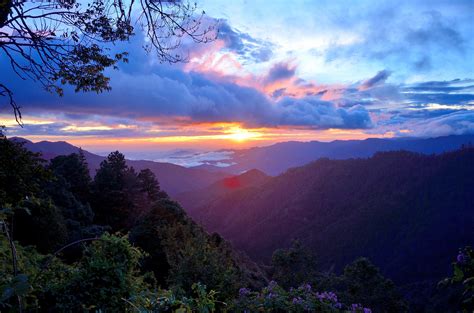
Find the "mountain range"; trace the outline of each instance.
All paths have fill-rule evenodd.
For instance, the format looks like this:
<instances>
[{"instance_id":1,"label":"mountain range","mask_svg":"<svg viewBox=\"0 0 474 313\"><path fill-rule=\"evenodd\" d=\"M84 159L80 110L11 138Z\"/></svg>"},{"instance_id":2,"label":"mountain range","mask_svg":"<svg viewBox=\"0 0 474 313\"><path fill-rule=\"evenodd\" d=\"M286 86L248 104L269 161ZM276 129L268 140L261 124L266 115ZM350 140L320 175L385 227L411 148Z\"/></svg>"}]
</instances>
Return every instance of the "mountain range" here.
<instances>
[{"instance_id":1,"label":"mountain range","mask_svg":"<svg viewBox=\"0 0 474 313\"><path fill-rule=\"evenodd\" d=\"M217 232L257 260L269 262L274 249L289 246L293 239L298 239L317 253L322 268L340 270L343 265L360 256L369 257L389 277L401 284L407 284L444 277L449 271L451 262L459 247L474 243L474 148L467 147L459 150L438 155L425 155L406 151L380 152L369 158L357 158L341 160L320 159L304 166L291 169L276 177L267 177L262 173L249 175L256 179L246 180L245 187L223 189L224 181L216 183L213 193L206 193L202 190L179 195L178 198L193 218L203 224L208 231ZM234 179L240 179L248 174L244 174Z\"/></svg>"},{"instance_id":2,"label":"mountain range","mask_svg":"<svg viewBox=\"0 0 474 313\"><path fill-rule=\"evenodd\" d=\"M132 166L137 170L148 168L153 171L159 181L162 188L164 190L172 196L186 191L193 190L210 185L219 180L229 176L229 174L221 171L209 171L201 169L189 168L169 163L156 162L145 160L127 160L128 166ZM15 137L9 139L17 141L24 142L24 146L31 151L41 153L43 158L48 160L60 155L67 155L73 153L78 153L80 148L63 141L55 142L43 141L35 143L23 138ZM97 155L82 149L82 152L86 158L92 178L96 171L105 157Z\"/></svg>"},{"instance_id":3,"label":"mountain range","mask_svg":"<svg viewBox=\"0 0 474 313\"><path fill-rule=\"evenodd\" d=\"M339 140L328 142L311 141L309 142L283 142L264 147L257 147L239 150L232 150L226 155L231 157L224 162L231 165L224 168L215 166L213 164L220 161L208 162L198 167L202 169L224 171L235 174L239 174L248 170L254 169L258 169L269 175L277 175L281 174L290 168L304 165L319 158L342 159L361 157L369 157L378 152L403 150L417 152L425 154L437 154L458 149L464 144L474 143L474 135L454 135L434 138L395 138L385 139L372 138L361 140Z\"/></svg>"}]
</instances>

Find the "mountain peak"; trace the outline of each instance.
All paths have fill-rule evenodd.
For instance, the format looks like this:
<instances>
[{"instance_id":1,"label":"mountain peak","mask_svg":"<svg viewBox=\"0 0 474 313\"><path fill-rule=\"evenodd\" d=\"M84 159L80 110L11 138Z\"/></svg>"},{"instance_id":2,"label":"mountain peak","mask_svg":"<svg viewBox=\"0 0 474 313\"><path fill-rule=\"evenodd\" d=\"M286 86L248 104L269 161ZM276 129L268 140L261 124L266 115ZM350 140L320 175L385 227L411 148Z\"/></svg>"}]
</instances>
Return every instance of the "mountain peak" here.
<instances>
[{"instance_id":1,"label":"mountain peak","mask_svg":"<svg viewBox=\"0 0 474 313\"><path fill-rule=\"evenodd\" d=\"M15 142L29 144L33 144L33 142L22 137L13 137L9 138L10 141Z\"/></svg>"}]
</instances>

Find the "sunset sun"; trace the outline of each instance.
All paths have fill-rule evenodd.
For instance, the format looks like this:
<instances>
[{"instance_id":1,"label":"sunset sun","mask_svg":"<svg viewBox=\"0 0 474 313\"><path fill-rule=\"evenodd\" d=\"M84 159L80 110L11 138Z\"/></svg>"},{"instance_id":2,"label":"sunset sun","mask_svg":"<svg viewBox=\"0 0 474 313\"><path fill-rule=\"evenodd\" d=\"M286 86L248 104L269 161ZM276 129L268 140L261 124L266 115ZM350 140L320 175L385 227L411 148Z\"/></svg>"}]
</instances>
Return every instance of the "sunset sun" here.
<instances>
[{"instance_id":1,"label":"sunset sun","mask_svg":"<svg viewBox=\"0 0 474 313\"><path fill-rule=\"evenodd\" d=\"M238 142L243 142L258 138L262 136L262 133L253 131L249 131L249 130L238 127L234 127L236 128L231 128L228 135L227 136L228 139Z\"/></svg>"}]
</instances>

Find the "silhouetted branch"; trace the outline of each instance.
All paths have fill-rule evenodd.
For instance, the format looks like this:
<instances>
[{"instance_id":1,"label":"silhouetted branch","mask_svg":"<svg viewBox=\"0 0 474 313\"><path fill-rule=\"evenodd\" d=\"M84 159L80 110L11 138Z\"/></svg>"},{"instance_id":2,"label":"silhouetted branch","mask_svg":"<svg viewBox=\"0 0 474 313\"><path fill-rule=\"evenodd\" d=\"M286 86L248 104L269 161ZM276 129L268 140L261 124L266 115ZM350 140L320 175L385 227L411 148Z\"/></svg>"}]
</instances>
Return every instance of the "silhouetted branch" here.
<instances>
[{"instance_id":1,"label":"silhouetted branch","mask_svg":"<svg viewBox=\"0 0 474 313\"><path fill-rule=\"evenodd\" d=\"M11 90L4 85L0 83L0 96L6 96L9 102L9 103L13 110L16 122L21 126L23 126L21 119L22 118L20 108L16 103L13 97L13 94Z\"/></svg>"},{"instance_id":2,"label":"silhouetted branch","mask_svg":"<svg viewBox=\"0 0 474 313\"><path fill-rule=\"evenodd\" d=\"M115 67L118 61L127 62L126 53L111 54L107 46L116 42L128 40L134 33L134 27L138 24L148 37L150 43L145 46L147 52L155 51L159 61L172 63L186 61L180 52L176 51L181 45L184 37L193 42L206 43L216 38L215 28L216 24L205 21L210 24L205 27L203 18L204 12L196 15L197 5L179 1L145 0L95 0L85 3L76 0L41 2L37 3L25 1L0 0L0 51L9 61L11 68L20 78L33 80L41 84L46 90L62 95L64 90L59 86L67 84L75 86L75 91L91 91L100 92L110 90L109 78L103 75L106 68ZM21 125L20 107L14 102L12 91L1 81L0 88L0 95L6 96L13 109L16 121Z\"/></svg>"}]
</instances>

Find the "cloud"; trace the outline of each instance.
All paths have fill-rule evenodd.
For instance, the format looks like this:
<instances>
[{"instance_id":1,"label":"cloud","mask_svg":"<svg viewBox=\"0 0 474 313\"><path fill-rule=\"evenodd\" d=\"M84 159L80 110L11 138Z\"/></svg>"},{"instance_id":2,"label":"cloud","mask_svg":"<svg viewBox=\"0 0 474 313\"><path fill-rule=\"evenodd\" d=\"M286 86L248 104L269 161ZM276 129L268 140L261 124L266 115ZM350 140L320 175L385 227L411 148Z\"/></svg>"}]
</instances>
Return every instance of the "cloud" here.
<instances>
[{"instance_id":1,"label":"cloud","mask_svg":"<svg viewBox=\"0 0 474 313\"><path fill-rule=\"evenodd\" d=\"M226 50L232 51L244 58L256 62L266 62L272 57L273 53L272 48L273 48L273 44L267 41L255 38L246 33L240 32L239 30L232 28L226 20L220 20L219 27L218 39L224 41Z\"/></svg>"},{"instance_id":2,"label":"cloud","mask_svg":"<svg viewBox=\"0 0 474 313\"><path fill-rule=\"evenodd\" d=\"M455 79L448 81L431 81L415 83L405 86L404 91L407 92L412 92L419 93L423 92L430 93L436 93L469 92L474 92L474 79Z\"/></svg>"},{"instance_id":3,"label":"cloud","mask_svg":"<svg viewBox=\"0 0 474 313\"><path fill-rule=\"evenodd\" d=\"M400 68L418 71L427 71L432 69L437 65L442 65L437 63L448 55L454 58L466 57L467 40L466 35L459 23L443 15L442 11L420 9L415 5L408 10L403 6L374 6L374 9L357 16L346 16L344 23L348 29L352 29L360 35L360 39L349 44L341 46L335 46L328 49L325 55L327 61L351 59L352 60L367 60L371 62L378 61L384 64L392 64Z\"/></svg>"},{"instance_id":4,"label":"cloud","mask_svg":"<svg viewBox=\"0 0 474 313\"><path fill-rule=\"evenodd\" d=\"M451 105L456 106L474 104L474 80L470 79L456 79L449 81L433 81L423 82L405 85L401 87L401 91L409 102L418 107L434 103L444 105Z\"/></svg>"},{"instance_id":5,"label":"cloud","mask_svg":"<svg viewBox=\"0 0 474 313\"><path fill-rule=\"evenodd\" d=\"M78 119L87 120L91 115L152 122L159 124L186 124L216 122L236 122L248 127L267 127L294 126L316 129L339 128L366 128L371 126L369 113L361 106L346 108L338 108L334 102L321 100L317 97L311 96L300 98L285 97L279 100L274 100L255 88L242 86L232 82L194 72L184 72L178 68L166 65L155 65L153 71L148 70L145 74L122 72L112 72L112 91L99 95L92 93L73 93L68 87L64 97L60 98L41 91L34 83L17 80L16 90L23 90L16 95L18 102L23 104L25 114L72 114ZM273 80L289 75L278 70L273 72Z\"/></svg>"},{"instance_id":6,"label":"cloud","mask_svg":"<svg viewBox=\"0 0 474 313\"><path fill-rule=\"evenodd\" d=\"M383 84L391 74L391 72L387 70L381 70L373 77L363 82L359 88L359 90L366 90L371 88L377 85Z\"/></svg>"},{"instance_id":7,"label":"cloud","mask_svg":"<svg viewBox=\"0 0 474 313\"><path fill-rule=\"evenodd\" d=\"M358 105L347 109L337 107L331 102L321 100L315 97L307 97L301 99L285 98L277 103L277 108L280 113L279 117L281 125L300 125L318 129L336 128L347 129L369 128L373 126L367 110L362 106Z\"/></svg>"},{"instance_id":8,"label":"cloud","mask_svg":"<svg viewBox=\"0 0 474 313\"><path fill-rule=\"evenodd\" d=\"M411 131L404 135L428 137L433 137L451 135L474 134L474 111L459 111L448 114L421 121L418 121L408 126Z\"/></svg>"},{"instance_id":9,"label":"cloud","mask_svg":"<svg viewBox=\"0 0 474 313\"><path fill-rule=\"evenodd\" d=\"M161 156L157 158L153 158L153 161L171 163L187 167L193 167L203 165L211 165L220 167L224 167L236 164L231 161L234 152L232 151L220 150L222 151L203 152L183 151L174 152Z\"/></svg>"},{"instance_id":10,"label":"cloud","mask_svg":"<svg viewBox=\"0 0 474 313\"><path fill-rule=\"evenodd\" d=\"M288 80L294 77L296 71L296 67L291 65L288 63L284 62L280 62L273 65L264 79L264 84L269 84L274 83L280 81Z\"/></svg>"}]
</instances>

